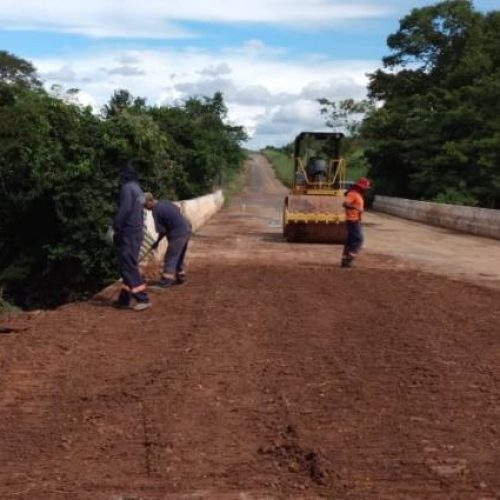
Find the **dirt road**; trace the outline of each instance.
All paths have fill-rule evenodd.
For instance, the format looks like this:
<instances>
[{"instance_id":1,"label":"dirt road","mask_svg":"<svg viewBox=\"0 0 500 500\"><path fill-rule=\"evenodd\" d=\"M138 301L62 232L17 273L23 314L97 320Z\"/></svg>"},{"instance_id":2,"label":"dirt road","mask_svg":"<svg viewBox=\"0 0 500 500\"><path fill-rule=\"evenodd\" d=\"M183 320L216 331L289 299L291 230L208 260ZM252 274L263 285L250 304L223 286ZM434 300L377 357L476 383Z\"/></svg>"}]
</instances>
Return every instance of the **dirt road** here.
<instances>
[{"instance_id":1,"label":"dirt road","mask_svg":"<svg viewBox=\"0 0 500 500\"><path fill-rule=\"evenodd\" d=\"M461 233L442 228L435 227L378 213L368 213L366 218L365 225L367 240L366 250L371 253L376 253L395 259L396 266L417 268L444 275L454 279L469 281L493 288L500 289L500 241Z\"/></svg>"},{"instance_id":2,"label":"dirt road","mask_svg":"<svg viewBox=\"0 0 500 500\"><path fill-rule=\"evenodd\" d=\"M0 498L33 499L247 499L386 498L487 499L500 497L500 372L499 291L413 269L416 264L367 252L356 269L339 269L339 248L327 246L286 244L280 237L279 218L284 191L259 156L249 164L248 188L195 237L190 255L190 283L153 296L154 308L142 314L112 310L104 299L4 320L17 331L0 336Z\"/></svg>"}]
</instances>

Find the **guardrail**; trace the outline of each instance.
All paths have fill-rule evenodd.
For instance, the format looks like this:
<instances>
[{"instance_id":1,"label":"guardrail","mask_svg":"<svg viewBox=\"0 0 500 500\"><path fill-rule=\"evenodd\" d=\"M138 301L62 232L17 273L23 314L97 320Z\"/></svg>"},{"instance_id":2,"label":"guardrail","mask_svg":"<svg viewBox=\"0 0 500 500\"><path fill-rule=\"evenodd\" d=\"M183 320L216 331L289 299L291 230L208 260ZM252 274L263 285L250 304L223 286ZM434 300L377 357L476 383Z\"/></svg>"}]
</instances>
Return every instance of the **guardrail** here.
<instances>
[{"instance_id":1,"label":"guardrail","mask_svg":"<svg viewBox=\"0 0 500 500\"><path fill-rule=\"evenodd\" d=\"M373 206L374 210L404 218L460 231L471 234L493 238L500 239L500 210L453 205L391 197L377 195Z\"/></svg>"}]
</instances>

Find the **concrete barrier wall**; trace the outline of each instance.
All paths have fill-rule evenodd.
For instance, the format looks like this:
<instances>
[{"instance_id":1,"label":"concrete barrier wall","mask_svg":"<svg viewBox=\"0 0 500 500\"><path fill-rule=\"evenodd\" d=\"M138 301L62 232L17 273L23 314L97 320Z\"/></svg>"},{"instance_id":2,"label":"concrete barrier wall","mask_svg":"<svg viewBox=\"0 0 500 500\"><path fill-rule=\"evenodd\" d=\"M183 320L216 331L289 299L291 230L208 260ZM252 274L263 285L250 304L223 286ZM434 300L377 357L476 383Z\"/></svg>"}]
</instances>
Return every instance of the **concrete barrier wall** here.
<instances>
[{"instance_id":1,"label":"concrete barrier wall","mask_svg":"<svg viewBox=\"0 0 500 500\"><path fill-rule=\"evenodd\" d=\"M476 235L500 239L500 210L487 209L404 199L377 195L373 207L375 210L408 219L427 223Z\"/></svg>"},{"instance_id":2,"label":"concrete barrier wall","mask_svg":"<svg viewBox=\"0 0 500 500\"><path fill-rule=\"evenodd\" d=\"M197 231L223 206L224 200L224 196L221 189L211 194L188 200L179 201L174 203L180 208L182 213L191 223L193 231ZM151 211L145 211L145 225L147 230L141 251L141 256L145 254L151 243L155 241L158 235L155 229L154 222ZM165 238L161 242L158 249L154 257L160 259L166 251L168 243Z\"/></svg>"},{"instance_id":3,"label":"concrete barrier wall","mask_svg":"<svg viewBox=\"0 0 500 500\"><path fill-rule=\"evenodd\" d=\"M224 200L224 196L222 190L216 191L218 192L193 199L178 202L182 212L192 225L193 231L197 231L200 228L223 206Z\"/></svg>"}]
</instances>

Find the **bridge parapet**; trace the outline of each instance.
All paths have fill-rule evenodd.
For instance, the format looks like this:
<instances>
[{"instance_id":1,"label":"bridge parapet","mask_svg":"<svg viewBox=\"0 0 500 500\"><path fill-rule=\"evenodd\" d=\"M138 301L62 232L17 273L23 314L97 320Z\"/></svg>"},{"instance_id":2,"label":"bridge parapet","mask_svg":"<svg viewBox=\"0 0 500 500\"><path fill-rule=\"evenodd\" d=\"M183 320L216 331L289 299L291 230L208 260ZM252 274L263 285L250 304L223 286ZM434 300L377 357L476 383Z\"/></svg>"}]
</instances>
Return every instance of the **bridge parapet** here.
<instances>
[{"instance_id":1,"label":"bridge parapet","mask_svg":"<svg viewBox=\"0 0 500 500\"><path fill-rule=\"evenodd\" d=\"M500 210L446 204L377 195L373 207L377 211L408 219L422 222L471 234L493 238L500 239Z\"/></svg>"}]
</instances>

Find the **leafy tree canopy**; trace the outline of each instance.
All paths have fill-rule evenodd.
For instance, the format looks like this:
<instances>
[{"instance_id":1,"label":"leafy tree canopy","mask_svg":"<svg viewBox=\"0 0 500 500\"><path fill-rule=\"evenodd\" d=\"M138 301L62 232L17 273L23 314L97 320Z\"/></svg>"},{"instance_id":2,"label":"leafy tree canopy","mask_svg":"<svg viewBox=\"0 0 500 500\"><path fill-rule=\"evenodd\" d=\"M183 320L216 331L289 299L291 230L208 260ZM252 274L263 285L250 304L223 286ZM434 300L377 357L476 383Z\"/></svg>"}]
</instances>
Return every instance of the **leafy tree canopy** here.
<instances>
[{"instance_id":1,"label":"leafy tree canopy","mask_svg":"<svg viewBox=\"0 0 500 500\"><path fill-rule=\"evenodd\" d=\"M392 53L383 59L384 68L370 75L369 97L379 102L379 106L370 112L361 129L364 137L371 144L366 153L371 168L370 175L375 179L379 191L392 195L440 201L449 200L459 203L499 208L500 202L500 10L485 14L475 11L469 0L449 0L427 7L415 9L400 21L400 29L388 37L388 46Z\"/></svg>"},{"instance_id":2,"label":"leafy tree canopy","mask_svg":"<svg viewBox=\"0 0 500 500\"><path fill-rule=\"evenodd\" d=\"M33 88L40 88L41 84L36 75L36 68L29 62L19 58L12 54L6 51L0 50L0 84L16 85Z\"/></svg>"},{"instance_id":3,"label":"leafy tree canopy","mask_svg":"<svg viewBox=\"0 0 500 500\"><path fill-rule=\"evenodd\" d=\"M351 98L343 100L337 101L326 98L321 98L317 100L321 107L320 112L326 119L325 125L351 136L356 135L361 124L361 118L367 113L373 110L373 105L372 101L368 100L357 101Z\"/></svg>"}]
</instances>

